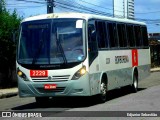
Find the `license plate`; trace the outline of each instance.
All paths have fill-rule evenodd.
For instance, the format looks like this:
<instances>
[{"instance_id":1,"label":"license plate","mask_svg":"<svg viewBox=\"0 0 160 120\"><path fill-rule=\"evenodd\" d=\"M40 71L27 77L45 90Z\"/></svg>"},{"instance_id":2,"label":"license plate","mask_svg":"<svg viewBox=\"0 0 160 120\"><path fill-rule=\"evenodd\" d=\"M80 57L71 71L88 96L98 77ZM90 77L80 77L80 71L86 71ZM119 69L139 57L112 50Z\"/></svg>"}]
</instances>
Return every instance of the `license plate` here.
<instances>
[{"instance_id":1,"label":"license plate","mask_svg":"<svg viewBox=\"0 0 160 120\"><path fill-rule=\"evenodd\" d=\"M44 87L44 89L48 90L51 89L56 89L57 87L57 85L55 84L45 84Z\"/></svg>"},{"instance_id":2,"label":"license plate","mask_svg":"<svg viewBox=\"0 0 160 120\"><path fill-rule=\"evenodd\" d=\"M30 70L30 77L48 77L48 71L46 70Z\"/></svg>"}]
</instances>

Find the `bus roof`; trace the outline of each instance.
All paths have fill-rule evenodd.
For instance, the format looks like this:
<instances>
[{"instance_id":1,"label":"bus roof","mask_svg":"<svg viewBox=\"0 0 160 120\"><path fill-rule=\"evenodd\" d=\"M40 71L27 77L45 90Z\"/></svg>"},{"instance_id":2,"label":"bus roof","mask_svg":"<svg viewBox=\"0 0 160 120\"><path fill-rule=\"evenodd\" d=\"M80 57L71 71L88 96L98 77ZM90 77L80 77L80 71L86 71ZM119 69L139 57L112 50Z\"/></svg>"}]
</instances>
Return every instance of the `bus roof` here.
<instances>
[{"instance_id":1,"label":"bus roof","mask_svg":"<svg viewBox=\"0 0 160 120\"><path fill-rule=\"evenodd\" d=\"M98 19L112 21L123 22L127 23L136 24L147 25L143 22L141 22L137 21L124 18L118 18L105 16L99 15L90 14L82 13L77 13L68 12L64 13L56 13L46 14L34 16L24 19L22 22L31 21L38 20L47 19L51 19L55 18L53 19L60 18L79 18L87 20L92 19Z\"/></svg>"}]
</instances>

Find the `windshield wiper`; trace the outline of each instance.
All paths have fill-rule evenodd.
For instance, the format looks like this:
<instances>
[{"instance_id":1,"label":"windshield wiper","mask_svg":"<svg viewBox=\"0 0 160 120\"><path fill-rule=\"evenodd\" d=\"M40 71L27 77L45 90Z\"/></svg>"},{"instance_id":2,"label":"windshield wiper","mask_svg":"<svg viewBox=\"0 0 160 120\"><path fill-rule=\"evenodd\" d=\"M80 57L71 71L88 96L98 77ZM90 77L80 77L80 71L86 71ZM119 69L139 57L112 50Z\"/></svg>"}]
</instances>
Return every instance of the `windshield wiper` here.
<instances>
[{"instance_id":1,"label":"windshield wiper","mask_svg":"<svg viewBox=\"0 0 160 120\"><path fill-rule=\"evenodd\" d=\"M40 53L42 49L42 47L44 43L44 38L42 36L42 40L40 42L39 48L38 49L34 56L32 61L32 65L36 63L37 62L37 58L38 58ZM42 30L42 34L43 36L43 32Z\"/></svg>"},{"instance_id":2,"label":"windshield wiper","mask_svg":"<svg viewBox=\"0 0 160 120\"><path fill-rule=\"evenodd\" d=\"M56 31L56 43L60 50L62 54L62 57L64 61L64 64L67 64L67 60L62 46L58 36L58 32L57 34L58 31Z\"/></svg>"},{"instance_id":3,"label":"windshield wiper","mask_svg":"<svg viewBox=\"0 0 160 120\"><path fill-rule=\"evenodd\" d=\"M32 64L35 64L40 53L42 48L43 42L41 42L37 51L34 56L33 61L32 59Z\"/></svg>"}]
</instances>

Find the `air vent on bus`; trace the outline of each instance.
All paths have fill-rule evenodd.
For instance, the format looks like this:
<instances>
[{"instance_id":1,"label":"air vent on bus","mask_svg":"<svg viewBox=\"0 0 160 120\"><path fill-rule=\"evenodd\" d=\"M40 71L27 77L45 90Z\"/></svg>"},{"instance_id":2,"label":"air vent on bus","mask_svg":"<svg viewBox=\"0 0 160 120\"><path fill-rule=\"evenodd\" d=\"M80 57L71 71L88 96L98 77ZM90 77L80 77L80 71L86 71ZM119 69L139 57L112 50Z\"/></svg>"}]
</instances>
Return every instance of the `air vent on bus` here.
<instances>
[{"instance_id":1,"label":"air vent on bus","mask_svg":"<svg viewBox=\"0 0 160 120\"><path fill-rule=\"evenodd\" d=\"M60 81L69 80L70 75L65 75L61 76L52 76L52 80L55 81L53 80Z\"/></svg>"},{"instance_id":2,"label":"air vent on bus","mask_svg":"<svg viewBox=\"0 0 160 120\"><path fill-rule=\"evenodd\" d=\"M68 81L70 76L71 75L65 75L61 76L52 76L51 78L51 76L43 78L32 78L32 81L35 82L57 82Z\"/></svg>"}]
</instances>

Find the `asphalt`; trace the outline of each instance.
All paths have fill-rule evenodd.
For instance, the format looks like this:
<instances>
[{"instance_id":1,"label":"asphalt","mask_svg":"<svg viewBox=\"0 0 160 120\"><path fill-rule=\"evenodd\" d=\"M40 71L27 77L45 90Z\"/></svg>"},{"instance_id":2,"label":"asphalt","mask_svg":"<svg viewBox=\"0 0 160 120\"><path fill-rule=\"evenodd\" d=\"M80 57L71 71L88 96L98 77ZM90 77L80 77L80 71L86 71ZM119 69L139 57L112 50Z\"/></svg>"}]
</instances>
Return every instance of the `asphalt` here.
<instances>
[{"instance_id":1,"label":"asphalt","mask_svg":"<svg viewBox=\"0 0 160 120\"><path fill-rule=\"evenodd\" d=\"M6 98L18 95L18 88L16 87L14 88L0 89L0 99L5 98ZM160 67L156 68L152 68L151 71L152 72L159 72L160 71Z\"/></svg>"}]
</instances>

